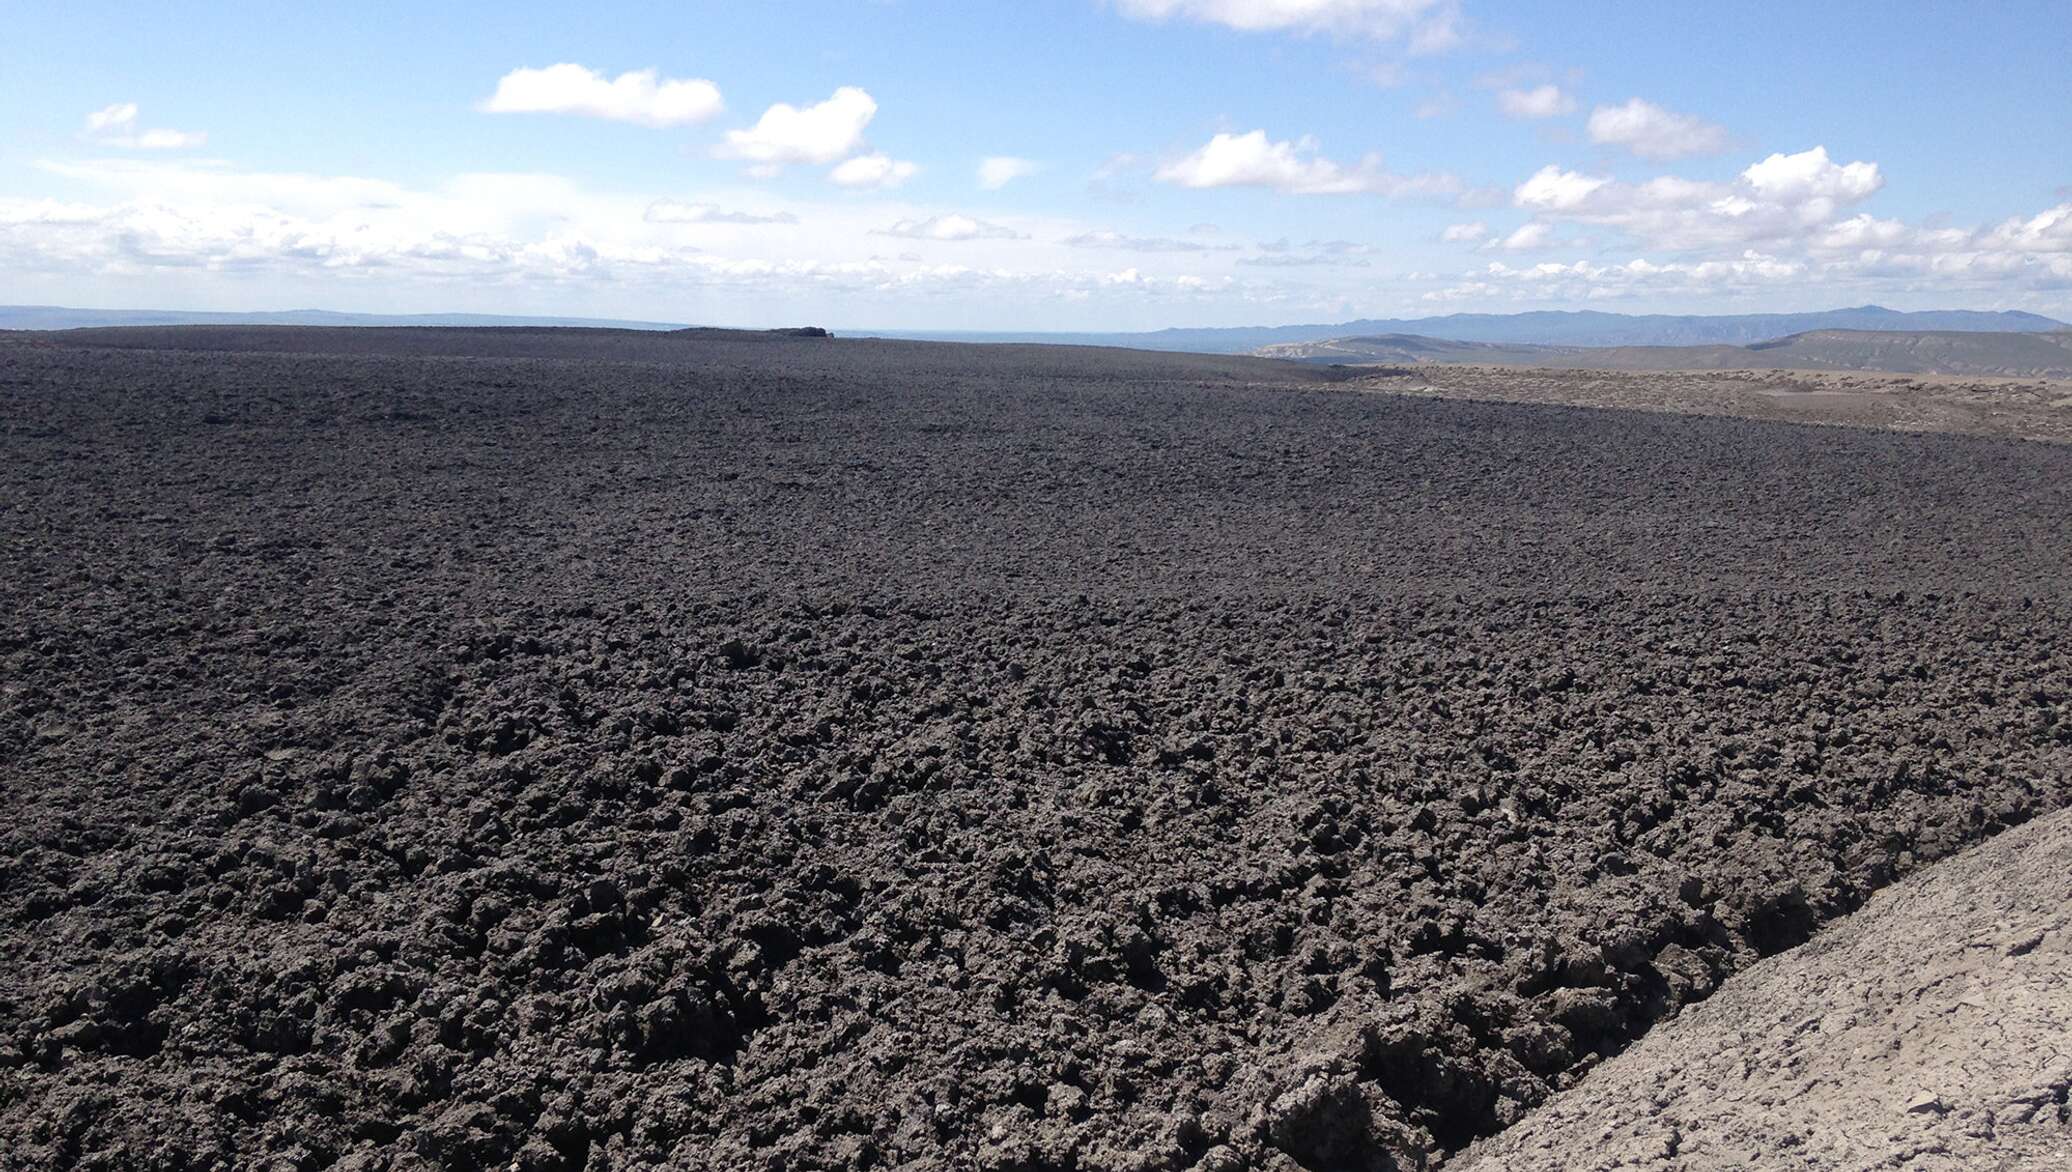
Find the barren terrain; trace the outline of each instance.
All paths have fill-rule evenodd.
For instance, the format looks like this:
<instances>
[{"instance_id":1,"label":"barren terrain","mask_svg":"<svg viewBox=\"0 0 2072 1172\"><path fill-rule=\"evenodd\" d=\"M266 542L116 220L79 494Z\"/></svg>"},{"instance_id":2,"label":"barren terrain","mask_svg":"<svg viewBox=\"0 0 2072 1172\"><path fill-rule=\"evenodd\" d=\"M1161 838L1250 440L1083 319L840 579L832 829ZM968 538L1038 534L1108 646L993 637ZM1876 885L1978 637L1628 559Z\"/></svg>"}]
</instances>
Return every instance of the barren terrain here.
<instances>
[{"instance_id":1,"label":"barren terrain","mask_svg":"<svg viewBox=\"0 0 2072 1172\"><path fill-rule=\"evenodd\" d=\"M1883 331L1832 329L1808 331L1746 344L1586 346L1472 342L1409 334L1389 334L1270 345L1253 351L1259 356L1329 364L1418 365L1470 364L1603 371L1627 371L1882 372L1992 380L2072 380L2072 330L2008 332L1966 331Z\"/></svg>"},{"instance_id":2,"label":"barren terrain","mask_svg":"<svg viewBox=\"0 0 2072 1172\"><path fill-rule=\"evenodd\" d=\"M1822 1170L1879 1168L1920 1172L2056 1172L2072 1166L2072 1056L2063 1045L2072 1032L2072 812L2059 812L2010 832L1881 892L1869 905L1800 948L1754 965L1712 998L1661 1027L1570 1091L1471 1153L1468 1172L1610 1172L1615 1169L1726 1172L1769 1165Z\"/></svg>"},{"instance_id":3,"label":"barren terrain","mask_svg":"<svg viewBox=\"0 0 2072 1172\"><path fill-rule=\"evenodd\" d=\"M1775 421L2072 442L2072 379L1900 374L1872 371L1659 371L1573 370L1508 366L1422 365L1361 371L1349 385L1391 393L1467 399L1725 416Z\"/></svg>"},{"instance_id":4,"label":"barren terrain","mask_svg":"<svg viewBox=\"0 0 2072 1172\"><path fill-rule=\"evenodd\" d=\"M1428 1168L1512 1122L1664 1017L1922 866L2072 799L2070 447L1971 436L1408 396L1319 367L1145 353L613 331L141 330L0 338L0 974L0 1168L1275 1170Z\"/></svg>"}]
</instances>

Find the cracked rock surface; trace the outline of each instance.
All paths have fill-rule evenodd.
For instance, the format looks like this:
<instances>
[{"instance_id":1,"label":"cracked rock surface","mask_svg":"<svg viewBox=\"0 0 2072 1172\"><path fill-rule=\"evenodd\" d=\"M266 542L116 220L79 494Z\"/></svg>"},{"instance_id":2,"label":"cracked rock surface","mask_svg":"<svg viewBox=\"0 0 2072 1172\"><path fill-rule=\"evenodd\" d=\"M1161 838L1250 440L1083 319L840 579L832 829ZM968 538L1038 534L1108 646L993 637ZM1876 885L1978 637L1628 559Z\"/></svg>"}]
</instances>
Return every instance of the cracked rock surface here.
<instances>
[{"instance_id":1,"label":"cracked rock surface","mask_svg":"<svg viewBox=\"0 0 2072 1172\"><path fill-rule=\"evenodd\" d=\"M1429 1168L1520 1118L1662 1019L1912 872L2072 799L2071 446L1343 392L1331 372L1249 360L1063 349L596 331L191 329L0 337L0 1169L858 1169L1122 1172Z\"/></svg>"},{"instance_id":2,"label":"cracked rock surface","mask_svg":"<svg viewBox=\"0 0 2072 1172\"><path fill-rule=\"evenodd\" d=\"M1801 1168L1810 1169L2064 1169L2072 1163L2072 813L2061 812L2011 831L1877 894L1864 908L1796 950L1753 964L1705 1003L1687 1010L1466 1158L1469 1171L1548 1170Z\"/></svg>"}]
</instances>

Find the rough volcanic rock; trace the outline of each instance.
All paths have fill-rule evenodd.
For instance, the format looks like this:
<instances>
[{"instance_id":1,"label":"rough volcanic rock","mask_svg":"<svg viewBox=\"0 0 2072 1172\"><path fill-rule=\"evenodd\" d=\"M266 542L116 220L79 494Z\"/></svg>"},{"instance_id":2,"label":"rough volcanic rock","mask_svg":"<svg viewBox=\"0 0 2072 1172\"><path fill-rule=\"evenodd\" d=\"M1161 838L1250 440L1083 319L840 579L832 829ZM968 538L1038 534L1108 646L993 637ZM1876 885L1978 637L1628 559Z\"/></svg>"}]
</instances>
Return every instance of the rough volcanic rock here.
<instances>
[{"instance_id":1,"label":"rough volcanic rock","mask_svg":"<svg viewBox=\"0 0 2072 1172\"><path fill-rule=\"evenodd\" d=\"M1324 373L1241 359L794 339L615 338L577 331L282 331L56 336L0 342L0 1113L0 1168L1171 1169L1420 1168L1512 1122L1665 1015L1929 861L2067 803L2072 449L1966 438L1339 393Z\"/></svg>"}]
</instances>

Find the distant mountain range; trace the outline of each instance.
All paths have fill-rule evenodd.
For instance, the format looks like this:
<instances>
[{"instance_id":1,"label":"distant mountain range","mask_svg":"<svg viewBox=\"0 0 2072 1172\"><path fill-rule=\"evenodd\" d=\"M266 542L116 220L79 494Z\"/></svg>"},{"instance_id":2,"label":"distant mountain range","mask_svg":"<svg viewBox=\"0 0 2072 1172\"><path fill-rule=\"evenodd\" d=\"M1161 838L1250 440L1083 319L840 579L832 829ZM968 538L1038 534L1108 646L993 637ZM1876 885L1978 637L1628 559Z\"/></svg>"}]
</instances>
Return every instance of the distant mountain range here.
<instances>
[{"instance_id":1,"label":"distant mountain range","mask_svg":"<svg viewBox=\"0 0 2072 1172\"><path fill-rule=\"evenodd\" d=\"M2035 378L2072 378L2072 331L2043 332L1929 331L1827 330L1803 332L1748 345L1640 346L1593 347L1459 341L1400 333L1270 345L1254 352L1262 356L1347 365L1477 364L1620 370L1698 370L1727 369L1851 370Z\"/></svg>"},{"instance_id":2,"label":"distant mountain range","mask_svg":"<svg viewBox=\"0 0 2072 1172\"><path fill-rule=\"evenodd\" d=\"M1821 331L2042 333L2072 328L2054 319L2020 311L1893 311L1876 305L1809 313L1726 315L1633 315L1591 311L1540 311L1510 314L1462 314L1410 319L1370 319L1342 323L1269 327L1195 328L1129 333L1075 333L836 330L837 334L942 341L1044 343L1224 354L1255 353L1270 347L1389 337L1513 347L1738 347ZM105 326L232 325L510 327L581 327L662 330L685 328L677 323L609 319L469 314L359 314L310 309L251 313L82 309L48 306L0 306L0 329L39 330ZM1420 358L1357 358L1350 361L1536 361L1521 357L1437 357L1435 350Z\"/></svg>"},{"instance_id":3,"label":"distant mountain range","mask_svg":"<svg viewBox=\"0 0 2072 1172\"><path fill-rule=\"evenodd\" d=\"M1462 314L1410 319L1368 319L1342 323L1269 327L1197 328L1128 333L877 332L877 336L949 341L996 342L1041 342L1213 353L1250 353L1275 344L1314 342L1358 336L1410 335L1464 342L1593 347L1628 346L1744 345L1817 330L2044 332L2069 328L2067 323L2023 311L1896 311L1875 305L1807 313L1727 315L1633 315L1592 311L1539 311L1510 314Z\"/></svg>"},{"instance_id":4,"label":"distant mountain range","mask_svg":"<svg viewBox=\"0 0 2072 1172\"><path fill-rule=\"evenodd\" d=\"M49 330L114 326L223 325L509 327L576 327L669 330L681 328L683 324L572 317L542 317L474 314L417 314L409 315L346 313L312 309L265 312L220 312L82 309L52 306L0 306L0 329Z\"/></svg>"}]
</instances>

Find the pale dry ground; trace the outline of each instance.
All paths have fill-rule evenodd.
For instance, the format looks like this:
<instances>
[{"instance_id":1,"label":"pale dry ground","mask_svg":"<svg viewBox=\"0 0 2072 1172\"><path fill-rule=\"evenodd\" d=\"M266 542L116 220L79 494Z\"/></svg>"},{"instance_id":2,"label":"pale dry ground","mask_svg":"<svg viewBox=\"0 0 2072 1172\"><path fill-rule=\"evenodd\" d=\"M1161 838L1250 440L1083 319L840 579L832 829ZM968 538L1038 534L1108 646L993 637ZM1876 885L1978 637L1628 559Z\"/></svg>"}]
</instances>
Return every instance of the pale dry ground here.
<instances>
[{"instance_id":1,"label":"pale dry ground","mask_svg":"<svg viewBox=\"0 0 2072 1172\"><path fill-rule=\"evenodd\" d=\"M1882 892L1862 910L1797 949L1760 962L1511 1128L1467 1153L1460 1163L1471 1172L1756 1169L2059 1170L2072 1168L2072 1130L2066 1101L2072 1085L2072 812L2061 812L2012 831Z\"/></svg>"},{"instance_id":2,"label":"pale dry ground","mask_svg":"<svg viewBox=\"0 0 2072 1172\"><path fill-rule=\"evenodd\" d=\"M1435 364L1381 369L1350 384L1378 391L1450 398L1632 409L1901 430L2072 442L2072 380L1840 371L1618 371Z\"/></svg>"}]
</instances>

